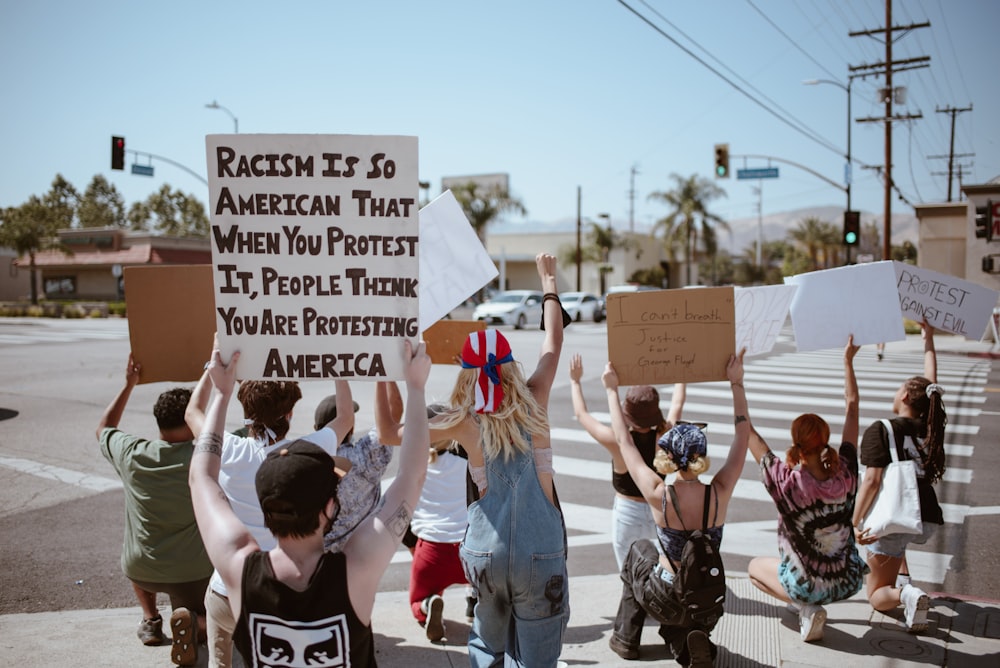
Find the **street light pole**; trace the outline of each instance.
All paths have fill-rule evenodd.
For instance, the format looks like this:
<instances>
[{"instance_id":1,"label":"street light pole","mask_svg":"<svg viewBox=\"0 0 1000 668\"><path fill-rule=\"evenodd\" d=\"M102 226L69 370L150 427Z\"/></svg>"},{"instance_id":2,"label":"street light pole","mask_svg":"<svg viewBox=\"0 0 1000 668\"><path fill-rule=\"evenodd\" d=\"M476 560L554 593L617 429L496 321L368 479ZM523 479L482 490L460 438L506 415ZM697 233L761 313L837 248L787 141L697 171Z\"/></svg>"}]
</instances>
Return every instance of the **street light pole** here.
<instances>
[{"instance_id":1,"label":"street light pole","mask_svg":"<svg viewBox=\"0 0 1000 668\"><path fill-rule=\"evenodd\" d=\"M848 76L846 85L835 80L823 79L815 79L803 81L804 85L828 84L836 86L840 88L846 92L847 108L846 151L845 181L846 203L846 210L851 212L851 186L853 179L853 167L851 157L851 128L852 124L851 111L851 87L855 76ZM850 245L847 248L847 264L850 264Z\"/></svg>"},{"instance_id":2,"label":"street light pole","mask_svg":"<svg viewBox=\"0 0 1000 668\"><path fill-rule=\"evenodd\" d=\"M211 109L219 109L224 111L230 116L234 123L234 133L239 134L238 124L238 120L236 116L227 108L223 106L218 104L214 99L213 102L206 104L205 107Z\"/></svg>"}]
</instances>

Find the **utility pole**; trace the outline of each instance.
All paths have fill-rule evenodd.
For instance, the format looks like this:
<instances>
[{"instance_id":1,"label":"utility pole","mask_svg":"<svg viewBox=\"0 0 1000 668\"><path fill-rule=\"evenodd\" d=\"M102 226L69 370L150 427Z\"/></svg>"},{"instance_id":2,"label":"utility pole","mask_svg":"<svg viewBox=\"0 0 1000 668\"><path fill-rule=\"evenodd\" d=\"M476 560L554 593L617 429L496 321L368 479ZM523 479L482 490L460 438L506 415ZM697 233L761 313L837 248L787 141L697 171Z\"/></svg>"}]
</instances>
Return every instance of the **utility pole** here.
<instances>
[{"instance_id":1,"label":"utility pole","mask_svg":"<svg viewBox=\"0 0 1000 668\"><path fill-rule=\"evenodd\" d=\"M581 292L581 269L582 261L581 238L582 216L581 210L582 198L582 188L578 185L577 192L577 210L576 233L576 247L575 251L576 267L576 290Z\"/></svg>"},{"instance_id":2,"label":"utility pole","mask_svg":"<svg viewBox=\"0 0 1000 668\"><path fill-rule=\"evenodd\" d=\"M629 229L630 233L634 233L634 211L635 189L635 176L639 173L637 165L633 164L630 173L630 183L629 198L630 202L629 213Z\"/></svg>"},{"instance_id":3,"label":"utility pole","mask_svg":"<svg viewBox=\"0 0 1000 668\"><path fill-rule=\"evenodd\" d=\"M893 184L892 177L892 121L921 119L923 114L894 116L892 108L894 96L893 73L928 66L930 60L929 56L893 61L892 56L893 33L898 31L906 33L915 28L930 27L930 22L900 26L892 26L892 0L885 0L886 16L884 28L852 32L848 36L871 36L884 33L885 49L885 62L850 66L849 71L868 70L884 70L886 84L883 93L883 100L885 104L885 118L874 118L856 119L860 122L884 122L885 136L884 143L885 147L884 168L885 185L884 192L884 231L883 260L891 259L891 198Z\"/></svg>"},{"instance_id":4,"label":"utility pole","mask_svg":"<svg viewBox=\"0 0 1000 668\"><path fill-rule=\"evenodd\" d=\"M947 174L948 178L947 197L948 202L952 202L952 188L954 167L953 166L955 157L969 157L975 155L969 153L957 155L954 152L955 128L955 123L957 114L972 111L973 107L971 103L967 108L956 108L948 106L943 109L935 109L939 113L947 113L951 115L950 134L950 146L948 156L927 156L930 158L942 158L947 157L948 161L948 170Z\"/></svg>"}]
</instances>

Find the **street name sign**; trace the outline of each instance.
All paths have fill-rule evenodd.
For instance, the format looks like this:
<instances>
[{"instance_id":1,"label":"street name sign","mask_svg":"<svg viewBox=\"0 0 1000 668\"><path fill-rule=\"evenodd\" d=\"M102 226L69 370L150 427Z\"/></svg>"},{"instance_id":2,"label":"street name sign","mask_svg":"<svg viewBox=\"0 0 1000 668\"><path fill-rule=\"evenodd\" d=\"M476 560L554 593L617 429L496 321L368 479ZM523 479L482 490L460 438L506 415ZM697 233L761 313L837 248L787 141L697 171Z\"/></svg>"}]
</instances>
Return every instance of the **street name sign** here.
<instances>
[{"instance_id":1,"label":"street name sign","mask_svg":"<svg viewBox=\"0 0 1000 668\"><path fill-rule=\"evenodd\" d=\"M765 168L738 169L736 173L738 180L753 179L778 178L779 174L779 170L778 167L768 167Z\"/></svg>"}]
</instances>

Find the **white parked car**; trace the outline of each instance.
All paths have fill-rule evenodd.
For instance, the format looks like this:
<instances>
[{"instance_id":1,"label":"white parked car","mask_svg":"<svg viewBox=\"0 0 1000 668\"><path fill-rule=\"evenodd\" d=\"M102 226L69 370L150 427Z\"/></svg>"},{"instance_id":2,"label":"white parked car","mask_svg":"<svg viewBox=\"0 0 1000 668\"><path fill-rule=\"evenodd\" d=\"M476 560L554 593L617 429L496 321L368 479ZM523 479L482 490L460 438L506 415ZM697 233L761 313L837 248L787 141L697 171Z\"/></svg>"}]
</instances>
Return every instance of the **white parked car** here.
<instances>
[{"instance_id":1,"label":"white parked car","mask_svg":"<svg viewBox=\"0 0 1000 668\"><path fill-rule=\"evenodd\" d=\"M510 325L519 330L529 324L540 324L542 316L542 302L543 292L535 290L512 290L498 293L489 300L477 306L473 313L473 319L484 321L491 325Z\"/></svg>"},{"instance_id":2,"label":"white parked car","mask_svg":"<svg viewBox=\"0 0 1000 668\"><path fill-rule=\"evenodd\" d=\"M600 307L600 300L595 294L587 292L574 292L560 293L560 300L563 308L569 315L573 321L579 322L585 320L589 321L600 322L603 318L603 313Z\"/></svg>"}]
</instances>

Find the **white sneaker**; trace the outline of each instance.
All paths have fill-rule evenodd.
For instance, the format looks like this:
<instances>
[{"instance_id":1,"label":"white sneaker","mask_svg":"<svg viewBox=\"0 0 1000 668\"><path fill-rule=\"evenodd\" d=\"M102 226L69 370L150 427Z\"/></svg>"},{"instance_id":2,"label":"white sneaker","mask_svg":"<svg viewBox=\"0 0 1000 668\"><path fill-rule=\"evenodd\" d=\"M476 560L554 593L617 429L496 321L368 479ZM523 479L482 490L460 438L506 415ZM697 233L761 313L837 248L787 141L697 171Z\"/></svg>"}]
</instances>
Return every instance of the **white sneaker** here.
<instances>
[{"instance_id":1,"label":"white sneaker","mask_svg":"<svg viewBox=\"0 0 1000 668\"><path fill-rule=\"evenodd\" d=\"M792 613L797 615L800 611L803 605L803 604L795 601L791 601L786 604L786 610Z\"/></svg>"},{"instance_id":2,"label":"white sneaker","mask_svg":"<svg viewBox=\"0 0 1000 668\"><path fill-rule=\"evenodd\" d=\"M898 574L896 579L895 586L896 588L901 589L906 585L912 584L911 577L909 574Z\"/></svg>"},{"instance_id":3,"label":"white sneaker","mask_svg":"<svg viewBox=\"0 0 1000 668\"><path fill-rule=\"evenodd\" d=\"M900 597L904 606L905 622L908 630L912 633L920 633L926 631L928 626L927 620L930 601L926 593L910 584L902 586Z\"/></svg>"},{"instance_id":4,"label":"white sneaker","mask_svg":"<svg viewBox=\"0 0 1000 668\"><path fill-rule=\"evenodd\" d=\"M441 596L437 595L433 595L424 600L424 607L427 617L425 624L426 637L433 642L440 641L445 635L445 626L443 622L443 608L444 602Z\"/></svg>"},{"instance_id":5,"label":"white sneaker","mask_svg":"<svg viewBox=\"0 0 1000 668\"><path fill-rule=\"evenodd\" d=\"M800 623L800 634L803 642L812 642L822 640L827 614L825 610L822 606L811 604L804 604L799 611Z\"/></svg>"}]
</instances>

